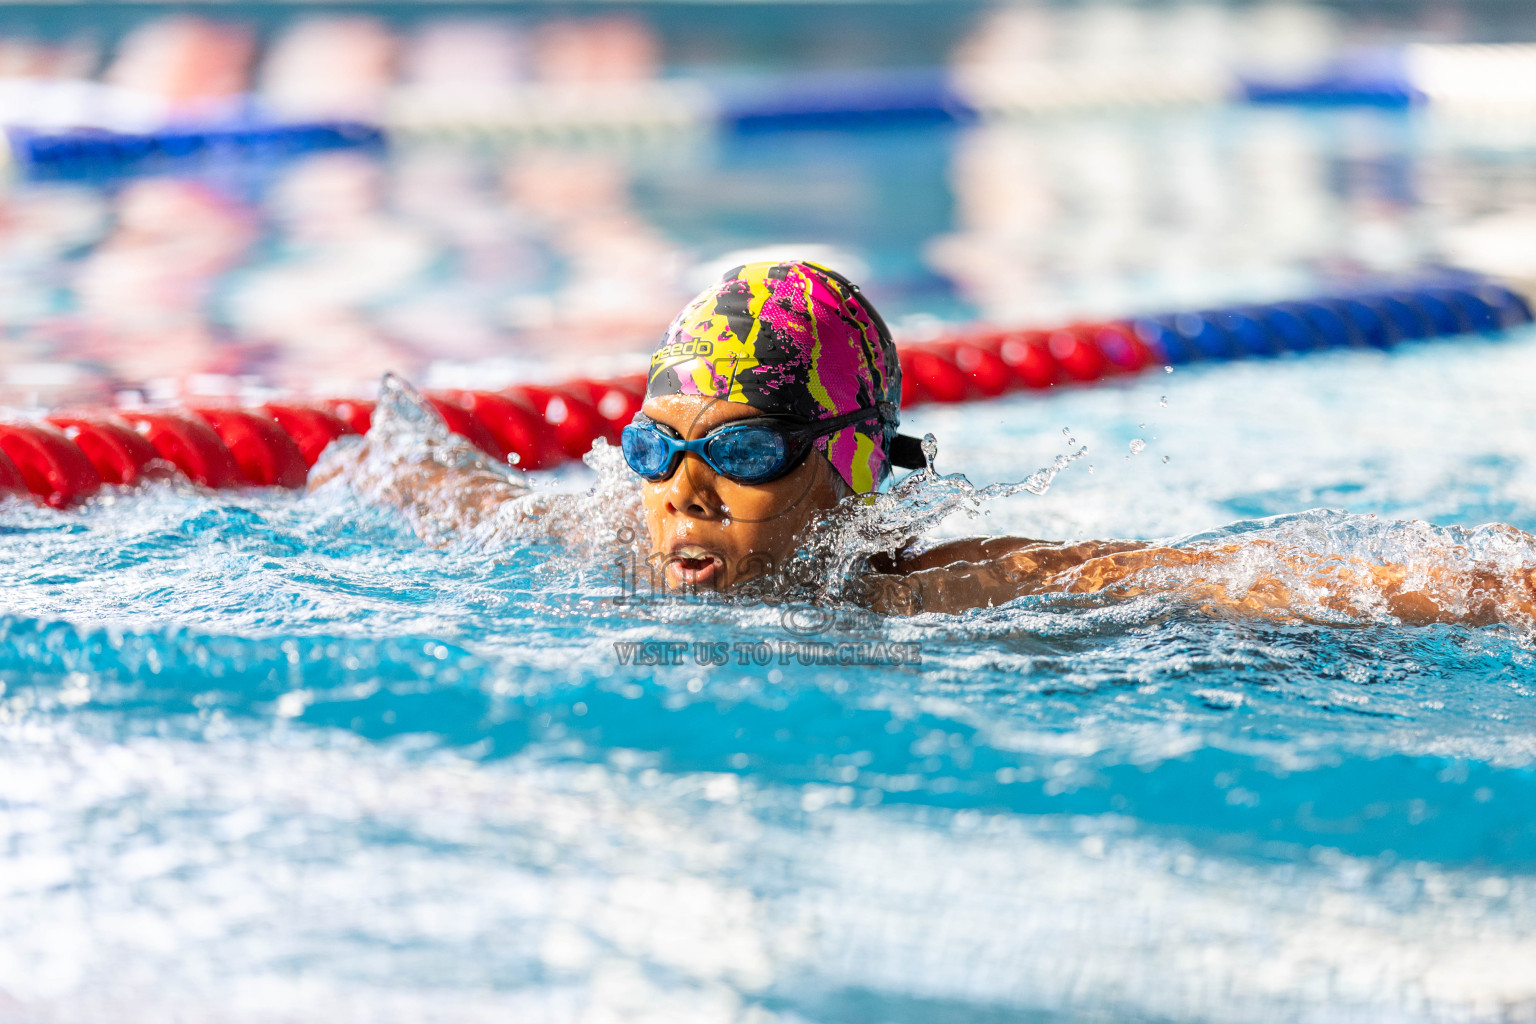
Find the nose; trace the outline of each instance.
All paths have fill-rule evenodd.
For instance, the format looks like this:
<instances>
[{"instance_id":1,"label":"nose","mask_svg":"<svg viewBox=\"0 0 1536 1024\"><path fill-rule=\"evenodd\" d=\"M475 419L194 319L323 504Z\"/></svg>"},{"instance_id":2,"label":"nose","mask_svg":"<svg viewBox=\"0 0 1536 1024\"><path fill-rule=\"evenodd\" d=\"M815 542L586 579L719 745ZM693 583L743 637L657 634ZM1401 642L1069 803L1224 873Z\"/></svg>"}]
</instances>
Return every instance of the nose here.
<instances>
[{"instance_id":1,"label":"nose","mask_svg":"<svg viewBox=\"0 0 1536 1024\"><path fill-rule=\"evenodd\" d=\"M669 513L686 515L693 518L710 519L717 516L721 503L714 489L714 473L703 461L693 454L687 454L670 479L666 497L666 508Z\"/></svg>"}]
</instances>

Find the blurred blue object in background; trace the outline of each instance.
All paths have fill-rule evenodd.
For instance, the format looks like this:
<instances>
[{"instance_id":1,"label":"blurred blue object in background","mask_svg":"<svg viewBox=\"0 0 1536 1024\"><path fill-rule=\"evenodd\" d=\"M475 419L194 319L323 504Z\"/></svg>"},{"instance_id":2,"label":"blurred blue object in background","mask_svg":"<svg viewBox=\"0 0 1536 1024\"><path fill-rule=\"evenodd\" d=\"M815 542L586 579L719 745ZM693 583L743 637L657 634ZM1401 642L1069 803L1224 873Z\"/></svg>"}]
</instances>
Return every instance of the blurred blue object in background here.
<instances>
[{"instance_id":1,"label":"blurred blue object in background","mask_svg":"<svg viewBox=\"0 0 1536 1024\"><path fill-rule=\"evenodd\" d=\"M328 123L300 124L224 123L206 127L170 127L154 132L134 134L82 128L65 132L45 132L17 126L7 131L12 159L27 176L40 180L83 180L108 178L121 175L183 172L195 166L245 161L260 164L277 164L301 155L340 149L383 150L386 135L378 126L358 123Z\"/></svg>"}]
</instances>

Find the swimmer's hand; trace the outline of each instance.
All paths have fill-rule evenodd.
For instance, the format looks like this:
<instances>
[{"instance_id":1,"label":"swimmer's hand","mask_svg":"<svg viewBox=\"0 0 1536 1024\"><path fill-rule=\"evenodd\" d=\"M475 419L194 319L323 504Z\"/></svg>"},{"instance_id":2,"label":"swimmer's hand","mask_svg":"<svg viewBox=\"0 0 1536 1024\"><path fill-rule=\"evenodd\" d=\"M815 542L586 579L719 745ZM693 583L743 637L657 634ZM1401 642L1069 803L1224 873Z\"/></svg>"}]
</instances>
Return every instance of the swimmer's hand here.
<instances>
[{"instance_id":1,"label":"swimmer's hand","mask_svg":"<svg viewBox=\"0 0 1536 1024\"><path fill-rule=\"evenodd\" d=\"M1536 572L1525 568L1514 570L1475 560L1462 548L1453 558L1406 564L1373 561L1354 555L1320 554L1262 538L1232 543L1190 548L1159 547L1092 560L1058 578L1061 591L1077 593L1110 592L1121 598L1152 592L1170 593L1210 614L1303 622L1378 621L1382 612L1405 624L1455 623L1478 626L1499 622L1528 623L1536 619ZM1530 539L1512 527L1502 527L1514 537Z\"/></svg>"}]
</instances>

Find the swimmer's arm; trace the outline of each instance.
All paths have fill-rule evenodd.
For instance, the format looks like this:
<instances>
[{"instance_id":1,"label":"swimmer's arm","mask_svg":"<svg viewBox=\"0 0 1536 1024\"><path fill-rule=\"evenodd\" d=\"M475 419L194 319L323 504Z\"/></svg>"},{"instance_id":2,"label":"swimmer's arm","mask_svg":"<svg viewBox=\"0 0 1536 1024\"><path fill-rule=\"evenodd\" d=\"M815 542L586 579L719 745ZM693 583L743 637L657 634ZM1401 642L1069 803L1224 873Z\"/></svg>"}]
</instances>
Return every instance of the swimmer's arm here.
<instances>
[{"instance_id":1,"label":"swimmer's arm","mask_svg":"<svg viewBox=\"0 0 1536 1024\"><path fill-rule=\"evenodd\" d=\"M948 613L1002 604L1021 596L1044 593L1107 594L1126 599L1152 592L1167 593L1215 615L1309 621L1317 616L1310 608L1368 621L1382 611L1407 624L1456 623L1476 625L1536 617L1536 570L1507 570L1473 563L1411 567L1394 563L1372 563L1359 558L1325 557L1279 546L1265 539L1203 548L1154 547L1138 542L1092 542L1068 546L1027 542L995 542L939 548L903 563L893 562L867 580L868 603L877 610L901 615L926 611ZM1274 571L1260 572L1234 588L1233 562L1257 556L1270 560ZM988 556L941 563L945 554ZM1172 570L1173 579L1155 570Z\"/></svg>"},{"instance_id":2,"label":"swimmer's arm","mask_svg":"<svg viewBox=\"0 0 1536 1024\"><path fill-rule=\"evenodd\" d=\"M529 518L539 513L538 507L508 504L531 493L521 482L489 467L438 462L432 458L380 460L367 438L347 445L333 444L312 471L309 482L310 491L339 480L368 500L401 509L423 539L441 540L446 533L470 531L510 508Z\"/></svg>"},{"instance_id":3,"label":"swimmer's arm","mask_svg":"<svg viewBox=\"0 0 1536 1024\"><path fill-rule=\"evenodd\" d=\"M973 538L944 544L918 554L903 553L870 563L876 573L866 578L866 601L876 610L893 614L912 614L920 612L958 613L973 608L999 606L1026 594L1048 592L1056 575L1099 557L1146 548L1143 541L1090 541L1066 544L1016 538Z\"/></svg>"},{"instance_id":4,"label":"swimmer's arm","mask_svg":"<svg viewBox=\"0 0 1536 1024\"><path fill-rule=\"evenodd\" d=\"M1396 563L1374 563L1355 557L1325 557L1261 540L1199 548L1132 546L1102 551L1071 566L1062 565L1030 578L1024 593L1108 593L1122 599L1153 592L1167 593L1213 614L1311 622L1319 617L1308 608L1326 610L1328 622L1337 622L1332 613L1369 622L1381 611L1407 624L1457 623L1471 625L1536 618L1536 569L1509 570L1472 562L1411 567ZM984 588L1005 573L984 564L967 568L961 579L919 581L918 595L941 606L933 610L951 611L967 597L966 586ZM1273 569L1247 577L1242 587L1233 587L1233 563L1241 558L1250 564L1255 555L1268 560ZM1159 569L1174 570L1173 582L1163 574L1137 575Z\"/></svg>"}]
</instances>

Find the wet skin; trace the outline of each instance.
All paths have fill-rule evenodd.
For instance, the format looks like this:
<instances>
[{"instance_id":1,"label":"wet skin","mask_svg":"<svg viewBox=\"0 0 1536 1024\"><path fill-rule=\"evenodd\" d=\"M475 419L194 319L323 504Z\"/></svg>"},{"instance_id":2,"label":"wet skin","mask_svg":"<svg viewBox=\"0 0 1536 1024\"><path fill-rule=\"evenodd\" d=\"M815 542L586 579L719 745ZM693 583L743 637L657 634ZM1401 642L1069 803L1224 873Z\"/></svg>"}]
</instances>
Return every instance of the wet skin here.
<instances>
[{"instance_id":1,"label":"wet skin","mask_svg":"<svg viewBox=\"0 0 1536 1024\"><path fill-rule=\"evenodd\" d=\"M792 556L812 517L835 506L843 495L850 493L821 454L814 451L785 476L762 484L740 484L716 473L698 455L686 454L674 473L663 481L642 483L642 501L655 564L660 566L669 589L725 589L769 572ZM761 411L745 404L691 395L670 395L649 398L643 409L647 417L692 441L729 422L762 416Z\"/></svg>"}]
</instances>

